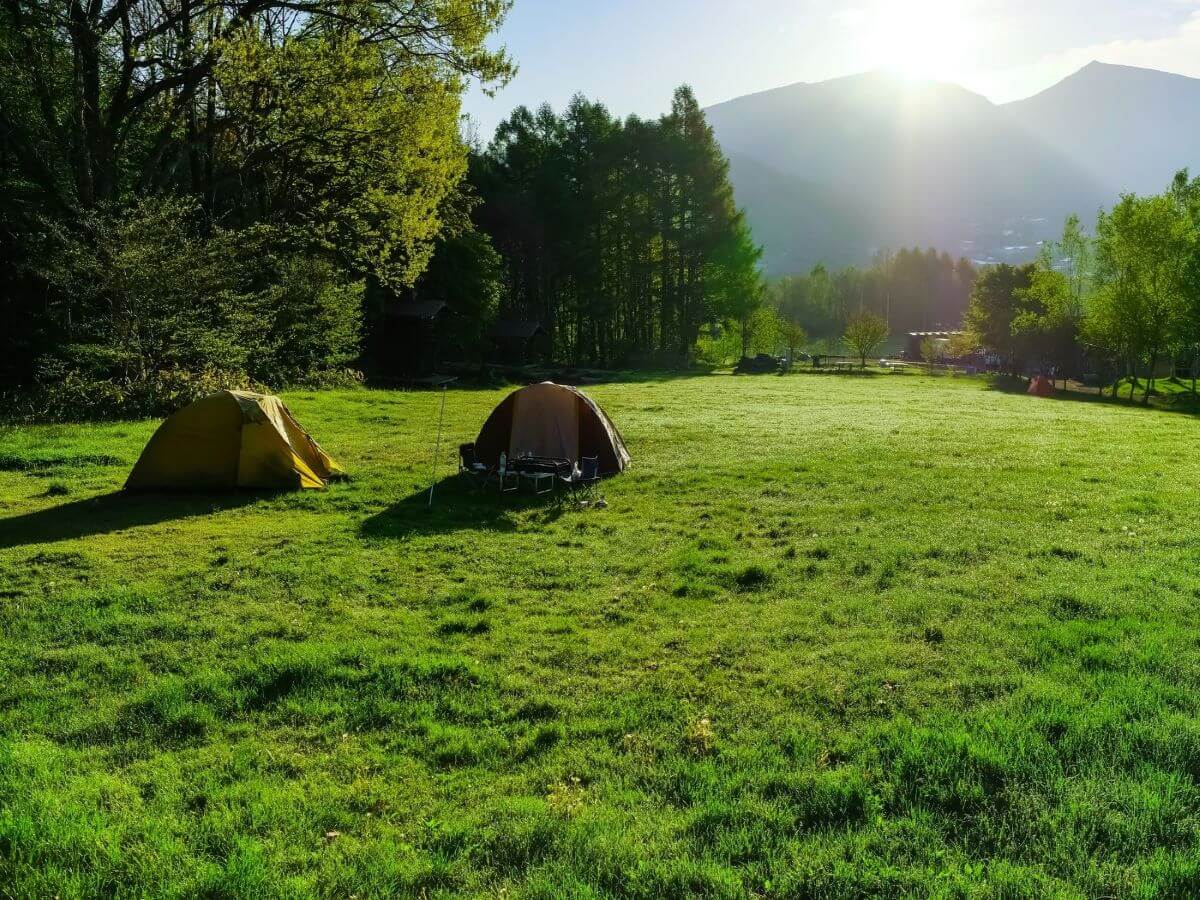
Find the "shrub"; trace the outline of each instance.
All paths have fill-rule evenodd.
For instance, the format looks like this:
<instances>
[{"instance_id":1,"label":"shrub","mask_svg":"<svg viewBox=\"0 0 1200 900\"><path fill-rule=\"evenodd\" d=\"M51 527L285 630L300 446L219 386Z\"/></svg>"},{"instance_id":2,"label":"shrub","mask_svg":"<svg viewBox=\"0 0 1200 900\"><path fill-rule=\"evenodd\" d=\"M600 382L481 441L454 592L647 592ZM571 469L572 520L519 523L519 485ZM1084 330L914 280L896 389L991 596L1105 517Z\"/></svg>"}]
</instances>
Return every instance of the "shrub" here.
<instances>
[{"instance_id":1,"label":"shrub","mask_svg":"<svg viewBox=\"0 0 1200 900\"><path fill-rule=\"evenodd\" d=\"M262 231L252 229L242 234L215 229L202 236L198 211L192 202L164 198L141 201L129 207L104 207L85 216L76 230L51 229L41 249L42 273L58 299L66 338L49 362L76 371L83 378L145 379L150 373L169 370L202 371L212 369L243 371L250 350L243 343L245 301Z\"/></svg>"},{"instance_id":2,"label":"shrub","mask_svg":"<svg viewBox=\"0 0 1200 900\"><path fill-rule=\"evenodd\" d=\"M358 355L361 334L364 282L344 280L334 266L325 260L303 257L290 257L271 261L265 279L271 285L254 297L244 324L246 331L242 341L251 351L248 369L256 380L276 384L292 384L323 379L336 372L335 381L343 379Z\"/></svg>"},{"instance_id":3,"label":"shrub","mask_svg":"<svg viewBox=\"0 0 1200 900\"><path fill-rule=\"evenodd\" d=\"M62 422L126 418L142 418L166 415L200 398L224 389L266 390L242 374L210 370L196 372L177 370L150 373L138 378L102 378L66 366L56 359L44 362L37 385L14 409L16 419Z\"/></svg>"},{"instance_id":4,"label":"shrub","mask_svg":"<svg viewBox=\"0 0 1200 900\"><path fill-rule=\"evenodd\" d=\"M160 197L124 207L105 207L86 216L78 230L48 229L34 265L51 288L64 340L38 361L33 389L9 405L10 417L58 420L153 416L168 413L193 400L223 388L262 389L297 384L325 387L358 384L362 377L351 368L357 357L362 321L363 282L349 278L326 259L268 253L278 243L270 228L260 226L236 231L206 227L194 202Z\"/></svg>"}]
</instances>

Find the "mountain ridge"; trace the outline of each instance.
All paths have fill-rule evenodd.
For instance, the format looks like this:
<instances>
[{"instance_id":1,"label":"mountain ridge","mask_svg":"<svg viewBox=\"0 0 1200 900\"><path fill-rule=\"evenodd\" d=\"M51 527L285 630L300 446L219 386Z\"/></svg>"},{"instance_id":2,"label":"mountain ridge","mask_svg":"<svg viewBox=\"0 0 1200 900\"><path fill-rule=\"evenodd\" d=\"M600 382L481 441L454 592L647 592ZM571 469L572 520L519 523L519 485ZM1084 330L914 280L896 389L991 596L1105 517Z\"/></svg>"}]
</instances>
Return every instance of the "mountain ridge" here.
<instances>
[{"instance_id":1,"label":"mountain ridge","mask_svg":"<svg viewBox=\"0 0 1200 900\"><path fill-rule=\"evenodd\" d=\"M1178 169L1187 166L1186 147L1200 145L1200 121L1190 123L1187 113L1200 109L1200 79L1158 70L1093 61L1040 93L1000 107L1030 130L1035 130L1106 183L1115 195L1124 192L1149 193L1163 190ZM1093 105L1096 94L1104 96L1105 106L1099 111Z\"/></svg>"},{"instance_id":2,"label":"mountain ridge","mask_svg":"<svg viewBox=\"0 0 1200 900\"><path fill-rule=\"evenodd\" d=\"M1186 160L1178 160L1187 146L1200 146L1200 127L1187 126L1187 108L1200 110L1200 80L1153 70L1093 63L1024 101L1000 104L951 82L904 78L883 70L776 87L709 106L705 112L730 160L735 191L766 251L766 268L775 275L819 262L867 261L872 251L911 245L931 246L984 261L1019 260L1035 255L1037 242L1055 234L1068 213L1087 220L1124 190L1162 190ZM761 183L770 170L787 179L786 187L774 192ZM826 220L791 205L816 197ZM838 240L847 248L838 260Z\"/></svg>"}]
</instances>

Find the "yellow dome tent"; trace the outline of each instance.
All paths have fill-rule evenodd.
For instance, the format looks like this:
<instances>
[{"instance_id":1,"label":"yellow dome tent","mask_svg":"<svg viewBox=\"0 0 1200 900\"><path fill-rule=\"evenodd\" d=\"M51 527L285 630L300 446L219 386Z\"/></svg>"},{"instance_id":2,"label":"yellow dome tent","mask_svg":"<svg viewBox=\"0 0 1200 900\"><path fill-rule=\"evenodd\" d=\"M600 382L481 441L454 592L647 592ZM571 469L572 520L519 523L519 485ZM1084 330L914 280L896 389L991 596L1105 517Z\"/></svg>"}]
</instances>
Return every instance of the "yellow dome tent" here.
<instances>
[{"instance_id":1,"label":"yellow dome tent","mask_svg":"<svg viewBox=\"0 0 1200 900\"><path fill-rule=\"evenodd\" d=\"M278 397L238 391L224 391L197 401L168 417L148 442L125 485L126 490L160 490L254 488L323 488L332 476L344 473L301 427Z\"/></svg>"}]
</instances>

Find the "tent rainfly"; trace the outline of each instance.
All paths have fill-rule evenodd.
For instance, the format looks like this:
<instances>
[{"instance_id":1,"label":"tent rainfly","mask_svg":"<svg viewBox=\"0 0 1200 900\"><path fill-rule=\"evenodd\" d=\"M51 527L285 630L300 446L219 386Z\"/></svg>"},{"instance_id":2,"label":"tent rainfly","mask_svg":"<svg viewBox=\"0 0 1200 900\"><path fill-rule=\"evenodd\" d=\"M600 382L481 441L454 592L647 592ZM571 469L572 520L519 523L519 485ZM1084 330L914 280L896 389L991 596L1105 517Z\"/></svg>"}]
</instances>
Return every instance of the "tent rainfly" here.
<instances>
[{"instance_id":1,"label":"tent rainfly","mask_svg":"<svg viewBox=\"0 0 1200 900\"><path fill-rule=\"evenodd\" d=\"M1032 379L1027 394L1043 397L1051 397L1055 396L1057 392L1052 382L1045 376L1039 375Z\"/></svg>"},{"instance_id":2,"label":"tent rainfly","mask_svg":"<svg viewBox=\"0 0 1200 900\"><path fill-rule=\"evenodd\" d=\"M475 458L487 466L497 466L502 451L511 459L525 455L565 459L575 463L584 457L598 457L599 472L604 475L618 474L629 465L630 456L616 427L595 402L575 388L544 381L513 392L493 410L475 442Z\"/></svg>"},{"instance_id":3,"label":"tent rainfly","mask_svg":"<svg viewBox=\"0 0 1200 900\"><path fill-rule=\"evenodd\" d=\"M303 429L278 397L238 391L223 391L192 403L167 418L152 436L126 482L125 490L205 490L243 488L283 489L323 488L331 477L344 473Z\"/></svg>"}]
</instances>

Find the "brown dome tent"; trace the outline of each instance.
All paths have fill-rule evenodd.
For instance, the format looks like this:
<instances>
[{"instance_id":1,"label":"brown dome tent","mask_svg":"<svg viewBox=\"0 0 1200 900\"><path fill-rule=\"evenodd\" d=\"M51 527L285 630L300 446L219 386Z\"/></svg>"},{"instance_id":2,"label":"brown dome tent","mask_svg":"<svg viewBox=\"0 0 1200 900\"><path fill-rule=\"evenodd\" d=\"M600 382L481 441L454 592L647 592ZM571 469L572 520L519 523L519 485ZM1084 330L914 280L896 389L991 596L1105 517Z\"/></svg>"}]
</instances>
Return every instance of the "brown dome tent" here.
<instances>
[{"instance_id":1,"label":"brown dome tent","mask_svg":"<svg viewBox=\"0 0 1200 900\"><path fill-rule=\"evenodd\" d=\"M513 459L526 455L566 459L575 464L584 457L597 457L600 474L611 475L623 471L630 462L630 457L619 433L608 417L591 399L575 388L544 381L521 389L511 394L493 410L476 440L474 450L476 460L488 466L497 466L502 451Z\"/></svg>"}]
</instances>

